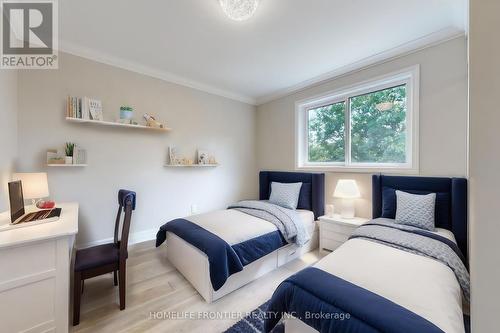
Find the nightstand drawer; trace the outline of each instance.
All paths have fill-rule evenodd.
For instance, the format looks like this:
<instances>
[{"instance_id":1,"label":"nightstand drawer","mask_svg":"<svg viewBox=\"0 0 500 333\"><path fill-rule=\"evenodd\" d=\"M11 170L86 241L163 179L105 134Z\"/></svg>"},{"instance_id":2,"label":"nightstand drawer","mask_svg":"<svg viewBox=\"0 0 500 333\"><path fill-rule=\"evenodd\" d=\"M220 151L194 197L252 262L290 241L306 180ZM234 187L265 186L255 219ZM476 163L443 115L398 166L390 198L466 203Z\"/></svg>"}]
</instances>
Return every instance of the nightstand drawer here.
<instances>
[{"instance_id":1,"label":"nightstand drawer","mask_svg":"<svg viewBox=\"0 0 500 333\"><path fill-rule=\"evenodd\" d=\"M347 241L347 240L350 235L345 234L337 232L332 231L327 229L324 229L321 234L321 238L326 239L335 240L333 241L343 242Z\"/></svg>"},{"instance_id":2,"label":"nightstand drawer","mask_svg":"<svg viewBox=\"0 0 500 333\"><path fill-rule=\"evenodd\" d=\"M333 251L343 244L345 242L341 242L329 239L321 239L320 245L321 247L320 251L321 250L326 250Z\"/></svg>"},{"instance_id":3,"label":"nightstand drawer","mask_svg":"<svg viewBox=\"0 0 500 333\"><path fill-rule=\"evenodd\" d=\"M338 224L326 222L322 221L321 224L322 232L325 231L337 233L349 236L353 233L352 232L357 228L354 226L352 227L350 226Z\"/></svg>"}]
</instances>

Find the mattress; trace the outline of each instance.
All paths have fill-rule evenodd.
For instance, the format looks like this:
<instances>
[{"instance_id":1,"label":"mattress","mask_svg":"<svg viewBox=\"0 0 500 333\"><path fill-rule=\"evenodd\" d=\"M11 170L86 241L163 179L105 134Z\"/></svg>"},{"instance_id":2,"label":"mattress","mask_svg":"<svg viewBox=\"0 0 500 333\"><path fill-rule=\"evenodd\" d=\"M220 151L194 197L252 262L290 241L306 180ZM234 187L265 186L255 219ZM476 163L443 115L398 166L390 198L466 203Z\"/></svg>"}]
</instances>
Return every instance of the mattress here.
<instances>
[{"instance_id":1,"label":"mattress","mask_svg":"<svg viewBox=\"0 0 500 333\"><path fill-rule=\"evenodd\" d=\"M303 210L299 209L295 211L299 214L299 215L305 226L307 231L308 231L309 235L312 235L316 227L317 227L315 221L313 212L308 210Z\"/></svg>"}]
</instances>

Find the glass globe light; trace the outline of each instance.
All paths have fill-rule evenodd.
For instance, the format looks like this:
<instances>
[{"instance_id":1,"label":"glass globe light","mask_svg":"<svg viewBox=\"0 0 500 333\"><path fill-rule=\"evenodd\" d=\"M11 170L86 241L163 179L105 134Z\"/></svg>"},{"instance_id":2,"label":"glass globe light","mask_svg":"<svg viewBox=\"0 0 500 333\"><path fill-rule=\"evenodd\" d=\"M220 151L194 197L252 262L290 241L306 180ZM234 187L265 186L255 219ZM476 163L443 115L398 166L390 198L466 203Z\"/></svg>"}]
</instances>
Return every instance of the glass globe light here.
<instances>
[{"instance_id":1,"label":"glass globe light","mask_svg":"<svg viewBox=\"0 0 500 333\"><path fill-rule=\"evenodd\" d=\"M255 12L259 4L259 0L219 0L221 6L225 14L230 18L237 21L241 21L249 19Z\"/></svg>"}]
</instances>

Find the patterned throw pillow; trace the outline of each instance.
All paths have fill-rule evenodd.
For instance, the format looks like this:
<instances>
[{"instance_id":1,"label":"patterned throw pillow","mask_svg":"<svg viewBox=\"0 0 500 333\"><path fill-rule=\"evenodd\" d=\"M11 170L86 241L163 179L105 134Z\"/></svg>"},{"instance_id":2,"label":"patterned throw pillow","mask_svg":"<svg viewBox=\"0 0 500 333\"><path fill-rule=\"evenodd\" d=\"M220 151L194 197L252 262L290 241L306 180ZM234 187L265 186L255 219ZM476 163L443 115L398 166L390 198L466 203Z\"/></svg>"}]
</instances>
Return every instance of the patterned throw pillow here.
<instances>
[{"instance_id":1,"label":"patterned throw pillow","mask_svg":"<svg viewBox=\"0 0 500 333\"><path fill-rule=\"evenodd\" d=\"M283 183L271 182L271 192L269 202L286 208L292 209L296 209L298 204L299 196L302 185L302 182L296 183Z\"/></svg>"},{"instance_id":2,"label":"patterned throw pillow","mask_svg":"<svg viewBox=\"0 0 500 333\"><path fill-rule=\"evenodd\" d=\"M409 225L428 230L433 231L435 227L435 211L436 193L424 195L411 194L406 192L396 191L397 200L395 222L401 224Z\"/></svg>"}]
</instances>

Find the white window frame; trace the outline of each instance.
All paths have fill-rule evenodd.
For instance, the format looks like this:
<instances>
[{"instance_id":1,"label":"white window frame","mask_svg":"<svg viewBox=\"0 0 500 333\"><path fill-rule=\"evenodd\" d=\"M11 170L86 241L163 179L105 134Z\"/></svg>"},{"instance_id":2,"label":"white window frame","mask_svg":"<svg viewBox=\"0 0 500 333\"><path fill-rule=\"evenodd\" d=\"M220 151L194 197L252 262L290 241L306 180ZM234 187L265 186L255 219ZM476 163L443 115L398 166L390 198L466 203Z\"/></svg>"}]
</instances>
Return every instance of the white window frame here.
<instances>
[{"instance_id":1,"label":"white window frame","mask_svg":"<svg viewBox=\"0 0 500 333\"><path fill-rule=\"evenodd\" d=\"M420 69L419 65L404 69L381 76L325 94L302 100L296 102L295 123L295 161L297 170L370 173L377 172L391 173L418 174L419 170L419 77ZM407 161L403 163L351 163L350 126L350 113L349 98L401 85L406 84L406 101L407 105L406 122L407 135L406 140L406 153ZM308 111L320 107L343 101L346 103L345 118L345 152L346 158L345 162L308 162Z\"/></svg>"}]
</instances>

